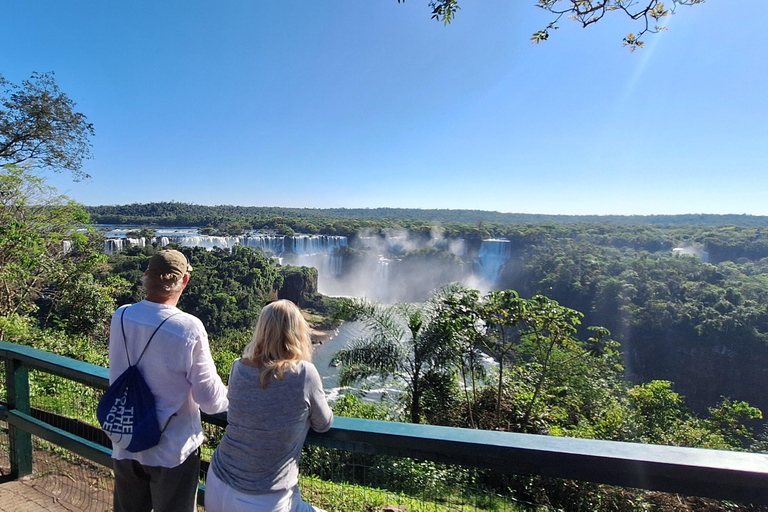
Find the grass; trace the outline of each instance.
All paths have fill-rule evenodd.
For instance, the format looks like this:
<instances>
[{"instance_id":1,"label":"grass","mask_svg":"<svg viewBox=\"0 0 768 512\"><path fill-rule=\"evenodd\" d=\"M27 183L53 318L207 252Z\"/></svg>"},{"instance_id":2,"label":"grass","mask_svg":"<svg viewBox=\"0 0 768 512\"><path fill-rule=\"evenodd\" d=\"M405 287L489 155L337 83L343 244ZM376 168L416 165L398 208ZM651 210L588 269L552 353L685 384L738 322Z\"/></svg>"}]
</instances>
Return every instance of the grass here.
<instances>
[{"instance_id":1,"label":"grass","mask_svg":"<svg viewBox=\"0 0 768 512\"><path fill-rule=\"evenodd\" d=\"M508 511L513 512L525 510L530 512L531 509L522 507L498 497L485 495L467 498L458 496L443 496L437 499L419 498L380 489L351 484L328 482L315 477L301 476L299 483L304 501L329 512L335 511L354 512L382 512L386 511L409 512L438 512L461 511L473 512L488 511Z\"/></svg>"}]
</instances>

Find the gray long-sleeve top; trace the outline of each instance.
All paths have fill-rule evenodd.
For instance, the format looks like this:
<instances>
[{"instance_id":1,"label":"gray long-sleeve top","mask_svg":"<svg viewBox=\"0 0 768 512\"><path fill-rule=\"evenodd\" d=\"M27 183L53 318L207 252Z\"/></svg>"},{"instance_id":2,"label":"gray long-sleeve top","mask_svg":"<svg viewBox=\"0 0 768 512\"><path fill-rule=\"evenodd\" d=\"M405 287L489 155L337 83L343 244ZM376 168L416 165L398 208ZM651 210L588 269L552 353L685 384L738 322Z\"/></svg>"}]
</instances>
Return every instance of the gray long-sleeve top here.
<instances>
[{"instance_id":1,"label":"gray long-sleeve top","mask_svg":"<svg viewBox=\"0 0 768 512\"><path fill-rule=\"evenodd\" d=\"M314 365L308 362L300 362L295 371L286 371L282 379L272 379L266 389L261 388L258 368L247 366L239 359L233 363L229 381L229 408L227 413L228 427L212 458L212 468L217 477L235 490L248 494L260 494L292 488L298 483L299 460L304 442L310 426L320 433L330 429L333 417L324 394L320 377Z\"/></svg>"}]
</instances>

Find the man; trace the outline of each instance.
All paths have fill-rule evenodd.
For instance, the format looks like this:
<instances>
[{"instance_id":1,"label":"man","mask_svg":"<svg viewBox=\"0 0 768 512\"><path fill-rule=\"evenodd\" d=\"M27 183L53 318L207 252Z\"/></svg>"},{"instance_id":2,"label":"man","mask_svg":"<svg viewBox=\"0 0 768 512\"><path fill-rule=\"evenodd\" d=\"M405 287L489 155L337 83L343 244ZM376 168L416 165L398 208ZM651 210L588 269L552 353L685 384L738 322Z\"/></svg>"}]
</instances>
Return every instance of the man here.
<instances>
[{"instance_id":1,"label":"man","mask_svg":"<svg viewBox=\"0 0 768 512\"><path fill-rule=\"evenodd\" d=\"M142 279L147 298L141 302L120 307L112 317L109 352L111 383L127 369L130 360L134 365L151 337L152 341L137 366L155 398L157 417L162 434L158 445L140 452L129 452L113 444L113 458L115 478L114 512L190 512L195 511L200 462L199 448L203 441L200 410L210 414L222 412L228 408L227 390L216 371L209 347L207 332L199 319L178 309L176 305L190 278L191 267L183 254L175 250L161 250L152 257Z\"/></svg>"}]
</instances>

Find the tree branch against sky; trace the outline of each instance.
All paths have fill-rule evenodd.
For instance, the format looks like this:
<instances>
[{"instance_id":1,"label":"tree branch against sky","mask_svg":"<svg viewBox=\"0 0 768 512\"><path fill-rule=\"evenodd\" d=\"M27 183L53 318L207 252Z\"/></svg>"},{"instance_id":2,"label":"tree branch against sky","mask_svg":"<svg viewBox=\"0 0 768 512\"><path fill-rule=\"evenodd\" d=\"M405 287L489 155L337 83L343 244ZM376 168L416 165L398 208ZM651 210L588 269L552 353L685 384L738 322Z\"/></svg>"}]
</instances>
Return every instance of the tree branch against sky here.
<instances>
[{"instance_id":1,"label":"tree branch against sky","mask_svg":"<svg viewBox=\"0 0 768 512\"><path fill-rule=\"evenodd\" d=\"M557 24L564 16L577 22L586 27L599 21L607 14L613 12L620 13L641 24L642 28L636 33L629 33L623 40L625 46L629 46L631 51L644 46L644 42L640 38L649 33L657 33L666 29L660 24L661 20L675 13L676 8L680 5L689 6L702 3L706 0L671 0L672 4L671 8L666 8L665 3L658 0L537 0L536 6L555 15L555 19L545 28L534 33L531 39L535 44L549 39L550 31L558 28ZM432 10L432 18L442 22L447 25L452 22L460 8L458 0L430 0L429 5ZM397 0L400 4L406 0Z\"/></svg>"},{"instance_id":2,"label":"tree branch against sky","mask_svg":"<svg viewBox=\"0 0 768 512\"><path fill-rule=\"evenodd\" d=\"M75 181L89 178L88 174L81 170L83 160L91 157L89 139L94 133L93 125L87 122L84 114L75 111L75 103L57 87L53 73L33 73L30 79L24 80L21 86L7 82L0 73L0 165L13 165L26 164L32 167L50 169L57 172L70 171Z\"/></svg>"}]
</instances>

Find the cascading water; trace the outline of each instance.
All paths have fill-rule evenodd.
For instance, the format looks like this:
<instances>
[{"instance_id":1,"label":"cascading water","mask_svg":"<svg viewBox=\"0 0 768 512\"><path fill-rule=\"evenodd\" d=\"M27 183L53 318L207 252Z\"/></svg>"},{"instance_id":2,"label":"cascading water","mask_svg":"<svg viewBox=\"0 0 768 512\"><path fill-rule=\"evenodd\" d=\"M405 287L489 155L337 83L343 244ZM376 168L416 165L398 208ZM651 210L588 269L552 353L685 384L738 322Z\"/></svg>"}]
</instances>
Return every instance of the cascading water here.
<instances>
[{"instance_id":1,"label":"cascading water","mask_svg":"<svg viewBox=\"0 0 768 512\"><path fill-rule=\"evenodd\" d=\"M168 245L171 241L170 237L162 236L163 237L141 238L108 238L104 240L104 246L103 253L110 255L122 251L133 245L144 247L148 244L157 243L162 247Z\"/></svg>"},{"instance_id":2,"label":"cascading water","mask_svg":"<svg viewBox=\"0 0 768 512\"><path fill-rule=\"evenodd\" d=\"M297 235L292 237L293 241L292 251L295 256L296 265L311 266L316 268L320 271L320 275L324 274L327 276L339 276L342 271L342 258L337 253L336 249L347 246L347 238L343 236L317 235Z\"/></svg>"},{"instance_id":3,"label":"cascading water","mask_svg":"<svg viewBox=\"0 0 768 512\"><path fill-rule=\"evenodd\" d=\"M324 235L304 235L284 236L258 233L241 236L205 236L190 228L177 228L165 229L154 238L126 238L125 234L131 229L123 228L104 241L104 253L111 254L124 250L131 245L144 246L155 242L161 247L174 243L189 247L199 246L211 250L218 248L230 250L238 245L259 250L283 264L314 267L318 269L318 288L321 293L332 295L364 296L383 302L395 302L405 300L417 300L439 286L456 281L484 291L494 288L498 283L500 271L511 256L513 244L507 239L484 239L474 254L474 264L461 267L462 263L439 256L447 252L464 260L473 257L464 240L441 237L430 240L411 239L406 236L359 236L353 252L340 251L348 245L347 237ZM433 248L440 252L413 257L409 255L422 248Z\"/></svg>"},{"instance_id":4,"label":"cascading water","mask_svg":"<svg viewBox=\"0 0 768 512\"><path fill-rule=\"evenodd\" d=\"M186 247L202 247L209 251L214 249L214 248L227 249L231 250L239 242L238 237L210 236L186 236L184 237L175 237L174 242Z\"/></svg>"},{"instance_id":5,"label":"cascading water","mask_svg":"<svg viewBox=\"0 0 768 512\"><path fill-rule=\"evenodd\" d=\"M265 235L250 235L252 236L240 237L240 245L260 250L266 255L280 258L283 256L285 249L285 236Z\"/></svg>"},{"instance_id":6,"label":"cascading water","mask_svg":"<svg viewBox=\"0 0 768 512\"><path fill-rule=\"evenodd\" d=\"M501 269L511 255L512 245L509 240L501 239L488 239L482 241L476 262L478 274L488 285L495 285L498 281L499 276Z\"/></svg>"},{"instance_id":7,"label":"cascading water","mask_svg":"<svg viewBox=\"0 0 768 512\"><path fill-rule=\"evenodd\" d=\"M390 294L390 284L391 260L382 257L380 258L376 267L376 272L373 279L373 284L371 296L374 300L379 300L390 301L389 292Z\"/></svg>"},{"instance_id":8,"label":"cascading water","mask_svg":"<svg viewBox=\"0 0 768 512\"><path fill-rule=\"evenodd\" d=\"M343 273L343 259L338 253L337 249L347 246L347 238L343 236L319 235L296 235L288 239L292 241L290 249L285 251L283 261L292 265L313 267L318 270L318 290L322 293L327 290L327 283Z\"/></svg>"},{"instance_id":9,"label":"cascading water","mask_svg":"<svg viewBox=\"0 0 768 512\"><path fill-rule=\"evenodd\" d=\"M235 246L242 246L260 250L267 256L295 265L316 267L318 270L320 278L341 276L343 262L336 250L347 245L347 236L307 235L284 236L257 234L242 236L209 236L190 233L178 234L150 238L137 238L115 237L105 239L103 253L113 254L134 245L143 247L150 243L158 243L162 248L172 242L187 247L202 247L208 250L216 248L232 250ZM124 234L126 230L115 230L116 234Z\"/></svg>"}]
</instances>

